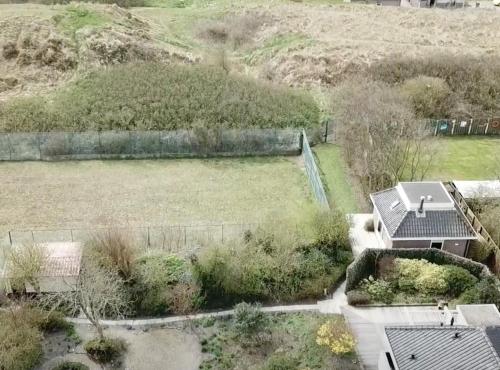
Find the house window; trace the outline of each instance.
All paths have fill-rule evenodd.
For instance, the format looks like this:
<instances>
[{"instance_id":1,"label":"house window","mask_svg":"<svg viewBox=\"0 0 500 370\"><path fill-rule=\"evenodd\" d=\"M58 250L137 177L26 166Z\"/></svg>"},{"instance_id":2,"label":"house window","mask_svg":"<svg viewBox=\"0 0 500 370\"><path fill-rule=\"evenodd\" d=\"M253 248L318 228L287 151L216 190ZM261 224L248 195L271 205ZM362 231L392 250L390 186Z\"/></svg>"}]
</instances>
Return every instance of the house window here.
<instances>
[{"instance_id":1,"label":"house window","mask_svg":"<svg viewBox=\"0 0 500 370\"><path fill-rule=\"evenodd\" d=\"M379 232L381 232L382 228L382 226L381 221L378 221L377 230Z\"/></svg>"},{"instance_id":2,"label":"house window","mask_svg":"<svg viewBox=\"0 0 500 370\"><path fill-rule=\"evenodd\" d=\"M430 247L433 248L438 249L442 249L443 243L443 241L432 241Z\"/></svg>"}]
</instances>

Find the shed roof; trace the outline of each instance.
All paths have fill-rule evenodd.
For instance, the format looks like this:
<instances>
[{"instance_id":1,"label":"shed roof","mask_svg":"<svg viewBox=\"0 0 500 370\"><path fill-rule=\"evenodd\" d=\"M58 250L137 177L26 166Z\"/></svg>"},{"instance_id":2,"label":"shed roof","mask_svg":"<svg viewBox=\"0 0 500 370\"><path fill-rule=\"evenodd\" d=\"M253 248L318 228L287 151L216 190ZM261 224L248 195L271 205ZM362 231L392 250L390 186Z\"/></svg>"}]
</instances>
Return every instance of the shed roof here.
<instances>
[{"instance_id":1,"label":"shed roof","mask_svg":"<svg viewBox=\"0 0 500 370\"><path fill-rule=\"evenodd\" d=\"M63 277L78 276L80 272L82 255L81 244L73 242L57 242L53 243L41 243L37 245L45 250L45 255L43 264L39 276L42 277ZM12 277L9 271L9 267L7 262L4 274L7 277ZM23 245L19 245L14 248L23 248Z\"/></svg>"}]
</instances>

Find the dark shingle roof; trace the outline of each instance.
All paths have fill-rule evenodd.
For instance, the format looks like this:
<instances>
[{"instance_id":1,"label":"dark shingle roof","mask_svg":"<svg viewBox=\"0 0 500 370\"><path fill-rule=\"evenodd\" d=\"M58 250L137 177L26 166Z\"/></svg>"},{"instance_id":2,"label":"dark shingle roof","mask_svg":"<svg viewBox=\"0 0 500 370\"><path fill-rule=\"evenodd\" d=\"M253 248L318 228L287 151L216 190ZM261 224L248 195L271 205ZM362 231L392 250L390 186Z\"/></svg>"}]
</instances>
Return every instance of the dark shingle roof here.
<instances>
[{"instance_id":1,"label":"dark shingle roof","mask_svg":"<svg viewBox=\"0 0 500 370\"><path fill-rule=\"evenodd\" d=\"M387 190L372 194L371 197L375 206L378 210L390 236L393 238L474 238L475 234L459 211L455 209L447 210L426 210L425 217L417 217L416 212L412 210L407 210L405 205L396 188L392 188Z\"/></svg>"},{"instance_id":2,"label":"dark shingle roof","mask_svg":"<svg viewBox=\"0 0 500 370\"><path fill-rule=\"evenodd\" d=\"M482 329L470 327L414 327L386 327L385 331L391 347L395 362L400 370L440 370L444 369L463 370L500 370L500 359L491 345ZM415 358L411 359L413 354ZM454 336L458 333L458 337Z\"/></svg>"},{"instance_id":3,"label":"dark shingle roof","mask_svg":"<svg viewBox=\"0 0 500 370\"><path fill-rule=\"evenodd\" d=\"M500 356L500 326L490 326L492 327L487 327L485 330L487 335L490 342L494 348L498 356Z\"/></svg>"}]
</instances>

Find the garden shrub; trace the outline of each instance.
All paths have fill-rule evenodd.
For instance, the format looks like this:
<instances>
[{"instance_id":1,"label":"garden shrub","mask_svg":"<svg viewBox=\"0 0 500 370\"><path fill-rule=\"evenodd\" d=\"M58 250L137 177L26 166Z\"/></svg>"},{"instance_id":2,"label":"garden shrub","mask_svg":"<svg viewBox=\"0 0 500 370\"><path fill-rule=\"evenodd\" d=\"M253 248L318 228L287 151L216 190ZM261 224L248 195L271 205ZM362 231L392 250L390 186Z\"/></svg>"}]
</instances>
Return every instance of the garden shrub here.
<instances>
[{"instance_id":1,"label":"garden shrub","mask_svg":"<svg viewBox=\"0 0 500 370\"><path fill-rule=\"evenodd\" d=\"M243 302L234 306L234 313L232 323L233 329L238 335L248 339L253 339L257 337L267 329L270 322L269 318L261 309L260 304L250 304Z\"/></svg>"},{"instance_id":2,"label":"garden shrub","mask_svg":"<svg viewBox=\"0 0 500 370\"><path fill-rule=\"evenodd\" d=\"M169 310L171 312L178 315L184 315L192 313L198 309L203 302L203 298L201 295L201 289L195 282L192 281L188 282L181 282L168 289L166 293L166 303Z\"/></svg>"},{"instance_id":3,"label":"garden shrub","mask_svg":"<svg viewBox=\"0 0 500 370\"><path fill-rule=\"evenodd\" d=\"M407 56L394 56L375 62L368 68L367 73L371 78L384 81L391 84L403 84L407 81L422 76L439 79L446 82L450 90L454 92L453 97L455 104L449 108L465 107L465 109L456 109L447 111L448 115L459 114L490 116L500 111L500 63L497 58L490 56L475 57L468 55L457 55L450 53L435 53L418 58Z\"/></svg>"},{"instance_id":4,"label":"garden shrub","mask_svg":"<svg viewBox=\"0 0 500 370\"><path fill-rule=\"evenodd\" d=\"M17 98L3 104L0 114L0 131L53 131L57 130L72 131L103 130L166 130L189 129L197 122L203 121L206 128L222 127L235 128L264 127L268 128L309 127L319 124L319 110L312 97L289 89L255 81L248 78L229 75L221 69L207 66L170 65L150 63L120 65L94 72L45 99L39 98Z\"/></svg>"},{"instance_id":5,"label":"garden shrub","mask_svg":"<svg viewBox=\"0 0 500 370\"><path fill-rule=\"evenodd\" d=\"M34 368L41 358L43 354L42 345L42 334L36 326L32 326L30 322L18 312L10 312L6 311L0 313L0 369L5 369L28 370Z\"/></svg>"},{"instance_id":6,"label":"garden shrub","mask_svg":"<svg viewBox=\"0 0 500 370\"><path fill-rule=\"evenodd\" d=\"M480 281L474 287L470 288L463 293L459 298L459 302L466 304L494 304L500 308L500 285L496 277L492 276L488 276Z\"/></svg>"},{"instance_id":7,"label":"garden shrub","mask_svg":"<svg viewBox=\"0 0 500 370\"><path fill-rule=\"evenodd\" d=\"M268 360L262 370L297 370L299 365L299 361L288 353L274 353Z\"/></svg>"},{"instance_id":8,"label":"garden shrub","mask_svg":"<svg viewBox=\"0 0 500 370\"><path fill-rule=\"evenodd\" d=\"M86 343L84 347L85 350L90 357L97 362L102 364L111 362L116 359L120 357L122 353L126 350L126 346L124 341L120 339L108 338L96 338Z\"/></svg>"},{"instance_id":9,"label":"garden shrub","mask_svg":"<svg viewBox=\"0 0 500 370\"><path fill-rule=\"evenodd\" d=\"M317 298L323 295L325 289L329 289L342 274L351 257L351 252L339 248L344 245L329 239L329 247L319 243L320 238L312 238L313 242L303 239L303 234L294 230L271 231L259 230L248 234L245 240L231 241L222 246L217 245L207 246L193 263L194 276L200 285L209 305L225 305L239 301L294 301L306 298Z\"/></svg>"},{"instance_id":10,"label":"garden shrub","mask_svg":"<svg viewBox=\"0 0 500 370\"><path fill-rule=\"evenodd\" d=\"M433 118L438 119L447 118L453 110L454 104L452 97L452 93L446 81L440 78L424 76L419 76L405 81L401 87L403 94L409 98L413 106L416 116L422 118Z\"/></svg>"},{"instance_id":11,"label":"garden shrub","mask_svg":"<svg viewBox=\"0 0 500 370\"><path fill-rule=\"evenodd\" d=\"M353 290L348 292L347 293L347 301L349 305L354 305L352 306L361 305L365 305L370 303L371 301L371 296L367 292L359 290Z\"/></svg>"},{"instance_id":12,"label":"garden shrub","mask_svg":"<svg viewBox=\"0 0 500 370\"><path fill-rule=\"evenodd\" d=\"M460 267L451 265L442 266L444 278L448 285L447 290L448 294L454 297L456 297L466 290L474 286L478 281L478 279L472 275L466 270Z\"/></svg>"},{"instance_id":13,"label":"garden shrub","mask_svg":"<svg viewBox=\"0 0 500 370\"><path fill-rule=\"evenodd\" d=\"M136 247L126 235L117 231L112 230L96 236L88 242L87 248L88 247L92 254L96 256L98 260L104 267L108 267L116 270L122 278L127 279L131 278L133 265L137 252Z\"/></svg>"},{"instance_id":14,"label":"garden shrub","mask_svg":"<svg viewBox=\"0 0 500 370\"><path fill-rule=\"evenodd\" d=\"M150 315L155 315L164 314L169 308L168 303L173 300L180 299L180 295L174 297L168 292L171 288L182 280L189 283L189 278L186 261L174 255L151 255L138 258L134 265L132 283L131 289L136 303L136 309L139 314Z\"/></svg>"},{"instance_id":15,"label":"garden shrub","mask_svg":"<svg viewBox=\"0 0 500 370\"><path fill-rule=\"evenodd\" d=\"M353 352L356 342L346 323L341 319L334 320L330 320L321 325L317 332L316 343L320 346L325 346L333 353L337 355L345 355Z\"/></svg>"},{"instance_id":16,"label":"garden shrub","mask_svg":"<svg viewBox=\"0 0 500 370\"><path fill-rule=\"evenodd\" d=\"M382 280L376 280L372 277L363 280L360 285L360 289L368 294L373 301L378 302L382 302L388 304L392 303L394 296L394 292L390 282Z\"/></svg>"},{"instance_id":17,"label":"garden shrub","mask_svg":"<svg viewBox=\"0 0 500 370\"><path fill-rule=\"evenodd\" d=\"M65 361L52 368L52 370L89 370L88 366L84 364L79 362Z\"/></svg>"},{"instance_id":18,"label":"garden shrub","mask_svg":"<svg viewBox=\"0 0 500 370\"><path fill-rule=\"evenodd\" d=\"M338 251L350 249L349 236L349 225L344 214L336 210L331 211L319 212L314 215L312 224L315 237L315 241L310 245L317 248L332 258L337 258Z\"/></svg>"}]
</instances>

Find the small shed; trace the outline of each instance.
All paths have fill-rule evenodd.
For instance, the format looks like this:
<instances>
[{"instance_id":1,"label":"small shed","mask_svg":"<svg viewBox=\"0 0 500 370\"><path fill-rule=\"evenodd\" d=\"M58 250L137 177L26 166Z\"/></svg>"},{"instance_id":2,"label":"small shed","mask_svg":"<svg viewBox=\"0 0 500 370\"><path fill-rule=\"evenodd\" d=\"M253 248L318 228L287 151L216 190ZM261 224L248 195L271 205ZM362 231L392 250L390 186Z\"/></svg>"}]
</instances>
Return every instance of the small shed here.
<instances>
[{"instance_id":1,"label":"small shed","mask_svg":"<svg viewBox=\"0 0 500 370\"><path fill-rule=\"evenodd\" d=\"M56 242L54 243L41 243L36 245L45 250L46 254L41 271L38 278L40 286L40 291L44 293L51 292L71 291L76 286L81 267L82 251L81 243L69 242ZM15 277L9 271L9 264L7 263L3 272L2 277L6 293L12 293L11 279ZM26 283L26 292L34 294L35 290L30 284ZM12 247L15 248L24 248L23 244Z\"/></svg>"}]
</instances>

